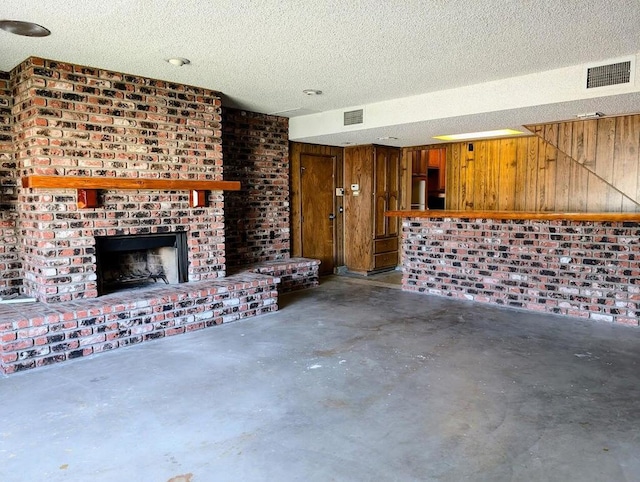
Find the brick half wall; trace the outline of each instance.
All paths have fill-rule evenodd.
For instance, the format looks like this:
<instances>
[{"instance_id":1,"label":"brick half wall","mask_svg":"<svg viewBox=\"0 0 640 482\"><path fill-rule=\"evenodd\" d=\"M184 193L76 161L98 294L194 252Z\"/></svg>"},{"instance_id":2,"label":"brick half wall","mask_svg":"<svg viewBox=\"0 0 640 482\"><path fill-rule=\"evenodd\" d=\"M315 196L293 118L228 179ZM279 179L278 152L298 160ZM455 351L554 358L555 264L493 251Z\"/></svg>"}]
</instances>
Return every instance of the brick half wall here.
<instances>
[{"instance_id":1,"label":"brick half wall","mask_svg":"<svg viewBox=\"0 0 640 482\"><path fill-rule=\"evenodd\" d=\"M472 219L404 218L403 223L403 290L445 296L512 307L637 326L640 313L640 267L637 259L640 254L640 227L637 223Z\"/></svg>"}]
</instances>

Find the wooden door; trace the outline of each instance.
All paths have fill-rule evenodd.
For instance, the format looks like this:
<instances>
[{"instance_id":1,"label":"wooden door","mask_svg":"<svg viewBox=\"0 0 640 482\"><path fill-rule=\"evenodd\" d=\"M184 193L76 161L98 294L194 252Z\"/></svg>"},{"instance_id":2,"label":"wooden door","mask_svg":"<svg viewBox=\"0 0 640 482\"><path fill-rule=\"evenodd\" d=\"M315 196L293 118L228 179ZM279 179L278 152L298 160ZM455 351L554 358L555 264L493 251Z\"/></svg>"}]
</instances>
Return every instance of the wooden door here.
<instances>
[{"instance_id":1,"label":"wooden door","mask_svg":"<svg viewBox=\"0 0 640 482\"><path fill-rule=\"evenodd\" d=\"M302 257L321 259L319 271L320 275L332 274L334 267L334 198L335 188L334 179L335 157L318 155L302 154L300 165L300 188L302 227Z\"/></svg>"}]
</instances>

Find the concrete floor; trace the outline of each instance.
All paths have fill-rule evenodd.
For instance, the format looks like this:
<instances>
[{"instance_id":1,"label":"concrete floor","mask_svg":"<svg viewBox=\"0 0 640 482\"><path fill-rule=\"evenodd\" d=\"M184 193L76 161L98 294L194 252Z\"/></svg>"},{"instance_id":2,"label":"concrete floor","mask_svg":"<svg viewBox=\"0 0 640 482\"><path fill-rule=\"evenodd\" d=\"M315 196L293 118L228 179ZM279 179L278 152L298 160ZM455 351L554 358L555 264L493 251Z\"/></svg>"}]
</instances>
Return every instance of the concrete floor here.
<instances>
[{"instance_id":1,"label":"concrete floor","mask_svg":"<svg viewBox=\"0 0 640 482\"><path fill-rule=\"evenodd\" d=\"M405 292L331 276L319 288L283 297L280 312L110 352L86 359L0 378L0 481L159 481L186 482L223 481L640 481L640 329L506 310Z\"/></svg>"}]
</instances>

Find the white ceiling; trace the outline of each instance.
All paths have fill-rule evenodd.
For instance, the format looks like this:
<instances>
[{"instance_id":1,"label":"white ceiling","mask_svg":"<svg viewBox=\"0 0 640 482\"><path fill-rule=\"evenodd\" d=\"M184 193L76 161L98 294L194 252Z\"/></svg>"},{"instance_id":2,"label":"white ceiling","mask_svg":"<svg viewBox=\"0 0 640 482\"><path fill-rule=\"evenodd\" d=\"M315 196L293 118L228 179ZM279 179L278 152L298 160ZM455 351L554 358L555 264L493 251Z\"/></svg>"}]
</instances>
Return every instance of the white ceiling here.
<instances>
[{"instance_id":1,"label":"white ceiling","mask_svg":"<svg viewBox=\"0 0 640 482\"><path fill-rule=\"evenodd\" d=\"M474 96L500 105L500 109L463 110L467 100L454 94L476 84L497 85L499 81L636 54L640 49L640 0L394 0L386 2L371 0L38 0L3 0L0 4L0 19L33 21L52 30L50 38L25 38L0 31L0 70L8 71L31 55L211 88L223 93L223 104L265 113L285 113L292 116L292 139L338 145L348 142L411 145L432 143L431 135L566 119L579 112L602 111L609 115L640 112L640 89L635 87L617 95L587 96L565 95L560 91L540 100L538 105L524 105L516 100L500 103L500 98L515 92L474 89ZM417 103L423 111L405 119L400 115L385 125L383 112L378 111L376 124L349 129L327 128L324 113L375 104L395 110L414 98L428 102L430 93L452 91L450 113L441 108L436 116L428 114L428 104ZM191 65L176 68L163 60L173 56L190 58ZM301 94L306 88L322 89L324 95L312 97ZM380 141L383 136L399 137L398 141Z\"/></svg>"}]
</instances>

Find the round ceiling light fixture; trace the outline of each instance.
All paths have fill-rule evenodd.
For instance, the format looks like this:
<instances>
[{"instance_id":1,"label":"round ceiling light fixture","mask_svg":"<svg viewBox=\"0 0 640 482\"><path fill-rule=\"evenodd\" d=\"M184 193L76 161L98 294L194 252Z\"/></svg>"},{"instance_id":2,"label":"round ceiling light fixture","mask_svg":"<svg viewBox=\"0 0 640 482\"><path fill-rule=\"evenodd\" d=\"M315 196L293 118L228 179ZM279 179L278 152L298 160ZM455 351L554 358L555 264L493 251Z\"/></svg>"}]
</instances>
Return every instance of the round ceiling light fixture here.
<instances>
[{"instance_id":1,"label":"round ceiling light fixture","mask_svg":"<svg viewBox=\"0 0 640 482\"><path fill-rule=\"evenodd\" d=\"M0 29L4 30L10 33L17 35L29 37L45 37L50 35L51 33L48 29L40 25L30 22L11 20L0 20Z\"/></svg>"},{"instance_id":2,"label":"round ceiling light fixture","mask_svg":"<svg viewBox=\"0 0 640 482\"><path fill-rule=\"evenodd\" d=\"M184 58L180 58L174 57L176 58L172 58L166 59L166 62L170 63L172 65L180 67L190 64L192 62L188 59Z\"/></svg>"},{"instance_id":3,"label":"round ceiling light fixture","mask_svg":"<svg viewBox=\"0 0 640 482\"><path fill-rule=\"evenodd\" d=\"M310 96L317 96L322 94L323 93L321 90L313 89L306 89L302 91L305 95Z\"/></svg>"}]
</instances>

